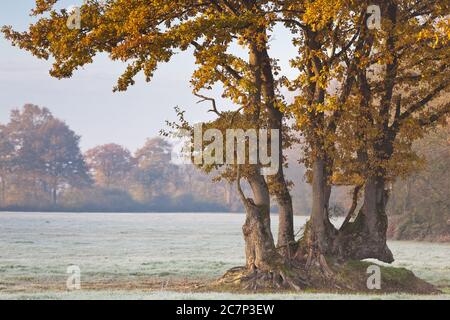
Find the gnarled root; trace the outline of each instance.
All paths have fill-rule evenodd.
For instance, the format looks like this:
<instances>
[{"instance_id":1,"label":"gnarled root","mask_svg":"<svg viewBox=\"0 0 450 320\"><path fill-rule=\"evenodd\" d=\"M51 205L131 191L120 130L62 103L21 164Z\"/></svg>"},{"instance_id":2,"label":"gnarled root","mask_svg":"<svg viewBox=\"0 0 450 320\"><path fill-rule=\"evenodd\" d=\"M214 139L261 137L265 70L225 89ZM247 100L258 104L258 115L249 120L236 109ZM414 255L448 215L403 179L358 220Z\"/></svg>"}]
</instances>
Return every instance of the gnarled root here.
<instances>
[{"instance_id":1,"label":"gnarled root","mask_svg":"<svg viewBox=\"0 0 450 320\"><path fill-rule=\"evenodd\" d=\"M305 274L301 269L293 268L282 270L285 268L275 268L269 271L265 271L257 269L251 270L245 267L238 267L230 270L217 282L220 284L231 285L240 287L242 290L251 291L282 290L302 291L304 288L309 287L309 283Z\"/></svg>"},{"instance_id":2,"label":"gnarled root","mask_svg":"<svg viewBox=\"0 0 450 320\"><path fill-rule=\"evenodd\" d=\"M285 264L274 266L270 271L258 269L251 270L246 267L239 267L231 269L221 278L212 284L208 290L216 290L228 292L266 292L301 291L309 289L331 292L349 293L354 292L373 292L367 288L368 267L372 266L374 262L354 261L340 262L335 259L321 255L315 255L310 261L309 270L305 269L304 259L301 263L295 261L287 268ZM401 292L419 294L434 294L439 292L436 288L422 280L418 279L412 272L405 269L380 266L382 274L382 293Z\"/></svg>"}]
</instances>

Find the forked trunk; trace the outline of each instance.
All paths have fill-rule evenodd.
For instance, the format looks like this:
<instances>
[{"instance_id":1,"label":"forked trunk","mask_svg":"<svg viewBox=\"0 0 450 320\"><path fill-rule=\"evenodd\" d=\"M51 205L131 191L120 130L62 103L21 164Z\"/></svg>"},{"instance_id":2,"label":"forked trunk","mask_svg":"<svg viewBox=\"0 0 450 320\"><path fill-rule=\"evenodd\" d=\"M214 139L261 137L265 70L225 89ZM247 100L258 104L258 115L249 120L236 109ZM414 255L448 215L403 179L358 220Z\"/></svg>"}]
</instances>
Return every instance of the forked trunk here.
<instances>
[{"instance_id":1,"label":"forked trunk","mask_svg":"<svg viewBox=\"0 0 450 320\"><path fill-rule=\"evenodd\" d=\"M283 166L284 161L283 152L283 148L284 144L282 131L283 127L283 115L281 111L277 109L276 105L275 82L270 57L266 48L262 48L256 53L261 67L262 81L263 82L262 89L265 107L267 111L269 123L271 129L280 130L279 139L278 143L279 147L277 156L279 165L278 171L276 175L270 177L270 182L273 186L274 193L279 209L279 217L278 240L277 246L281 249L280 252L289 258L291 246L295 245L293 210L292 200L288 186L286 179L285 181Z\"/></svg>"},{"instance_id":2,"label":"forked trunk","mask_svg":"<svg viewBox=\"0 0 450 320\"><path fill-rule=\"evenodd\" d=\"M364 204L354 221L348 223L341 228L335 246L338 256L343 259L354 259L359 260L371 258L379 260L390 264L394 261L392 253L387 245L387 234L388 221L386 213L386 207L388 199L388 193L385 189L385 182L383 178L372 177L367 180L364 190Z\"/></svg>"}]
</instances>

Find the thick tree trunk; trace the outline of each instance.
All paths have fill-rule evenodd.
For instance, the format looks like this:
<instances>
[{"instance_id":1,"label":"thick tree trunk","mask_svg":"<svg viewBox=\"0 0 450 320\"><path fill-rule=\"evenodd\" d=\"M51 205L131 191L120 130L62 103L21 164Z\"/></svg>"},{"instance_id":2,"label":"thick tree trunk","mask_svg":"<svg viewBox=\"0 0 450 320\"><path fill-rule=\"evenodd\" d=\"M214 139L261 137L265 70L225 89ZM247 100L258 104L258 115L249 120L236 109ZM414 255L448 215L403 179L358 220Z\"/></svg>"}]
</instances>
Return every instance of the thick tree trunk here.
<instances>
[{"instance_id":1,"label":"thick tree trunk","mask_svg":"<svg viewBox=\"0 0 450 320\"><path fill-rule=\"evenodd\" d=\"M246 211L246 220L243 229L245 243L246 261L247 268L251 270L270 271L279 260L279 255L277 254L271 230L270 211L270 197L267 185L262 175L254 175L247 179L252 189L254 199L246 198L238 186Z\"/></svg>"},{"instance_id":2,"label":"thick tree trunk","mask_svg":"<svg viewBox=\"0 0 450 320\"><path fill-rule=\"evenodd\" d=\"M279 141L279 145L280 147L278 156L280 156L278 160L280 165L277 174L269 178L277 203L279 211L278 241L277 246L281 249L281 253L286 256L290 256L291 247L295 244L294 229L294 217L292 200L288 186L284 176L283 164L284 160L283 153L283 143L281 131L282 129L282 118L278 110L272 110L268 114L272 114L271 127L280 130Z\"/></svg>"},{"instance_id":3,"label":"thick tree trunk","mask_svg":"<svg viewBox=\"0 0 450 320\"><path fill-rule=\"evenodd\" d=\"M288 190L283 191L276 198L279 208L279 218L278 237L277 246L283 249L280 251L284 254L289 256L292 252L286 252L295 242L293 222L293 211L292 200Z\"/></svg>"},{"instance_id":4,"label":"thick tree trunk","mask_svg":"<svg viewBox=\"0 0 450 320\"><path fill-rule=\"evenodd\" d=\"M337 231L331 223L329 219L328 210L328 203L331 189L327 182L324 158L316 157L313 162L312 167L312 188L313 196L312 211L310 220L306 226L304 236L296 255L296 259L301 261L306 264L306 269L310 269L314 265L320 267L322 271L329 275L331 273L326 263L325 256L332 254L332 245Z\"/></svg>"},{"instance_id":5,"label":"thick tree trunk","mask_svg":"<svg viewBox=\"0 0 450 320\"><path fill-rule=\"evenodd\" d=\"M386 213L386 207L388 199L388 193L385 189L385 183L383 177L372 177L367 180L364 190L364 204L355 220L343 226L340 231L337 239L335 248L339 257L343 259L355 259L359 260L371 258L379 260L390 264L394 261L392 253L388 247L386 234L388 225L388 221Z\"/></svg>"},{"instance_id":6,"label":"thick tree trunk","mask_svg":"<svg viewBox=\"0 0 450 320\"><path fill-rule=\"evenodd\" d=\"M313 182L312 180L313 197L311 223L310 241L313 241L321 253L325 254L329 254L331 239L333 238L335 231L329 219L328 210L328 203L330 195L330 189L326 182L325 161L320 158L316 158L313 164Z\"/></svg>"},{"instance_id":7,"label":"thick tree trunk","mask_svg":"<svg viewBox=\"0 0 450 320\"><path fill-rule=\"evenodd\" d=\"M258 174L251 175L247 177L253 193L254 199L246 198L240 186L240 176L238 167L237 189L246 209L246 219L243 229L245 244L245 248L247 263L246 268L234 268L227 272L221 280L226 283L229 282L236 283L236 280L247 289L256 290L260 288L272 289L275 288L287 288L295 290L299 290L307 284L306 279L302 270L292 268L291 264L280 254L275 246L270 226L270 197L269 190L264 177Z\"/></svg>"}]
</instances>

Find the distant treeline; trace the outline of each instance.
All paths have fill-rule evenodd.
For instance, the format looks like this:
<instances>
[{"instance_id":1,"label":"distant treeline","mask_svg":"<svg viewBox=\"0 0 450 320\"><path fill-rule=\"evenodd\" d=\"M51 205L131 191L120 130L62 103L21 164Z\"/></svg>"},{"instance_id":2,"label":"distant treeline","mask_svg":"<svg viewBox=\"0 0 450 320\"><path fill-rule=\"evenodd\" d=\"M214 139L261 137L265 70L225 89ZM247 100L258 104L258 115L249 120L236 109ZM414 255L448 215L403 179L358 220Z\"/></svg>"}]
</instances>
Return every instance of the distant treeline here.
<instances>
[{"instance_id":1,"label":"distant treeline","mask_svg":"<svg viewBox=\"0 0 450 320\"><path fill-rule=\"evenodd\" d=\"M101 145L82 153L79 146L80 137L71 130L66 123L54 117L48 109L26 104L22 109L12 111L9 123L0 126L0 209L6 211L62 211L85 212L244 212L233 186L223 181L212 181L213 177L202 172L192 165L177 166L171 162L171 145L162 138L148 139L144 146L133 153L122 146L115 144ZM394 184L388 210L390 218L389 237L397 239L432 240L448 241L450 237L450 180L447 173L450 167L450 128L446 126L429 135L415 144L415 149L426 160L420 170L404 179L400 179ZM306 180L306 168L295 160L301 151L298 146L286 151L289 164L285 174L292 183L291 193L293 199L294 213L298 215L309 215L311 211L311 189ZM330 201L330 215L345 216L351 204L351 189L346 187L334 188Z\"/></svg>"},{"instance_id":2,"label":"distant treeline","mask_svg":"<svg viewBox=\"0 0 450 320\"><path fill-rule=\"evenodd\" d=\"M414 147L417 152L426 159L421 170L403 179L399 179L394 185L391 200L388 209L390 216L390 223L389 236L394 239L407 240L420 240L450 242L450 180L449 176L450 164L450 126L446 126L430 134L416 143Z\"/></svg>"},{"instance_id":3,"label":"distant treeline","mask_svg":"<svg viewBox=\"0 0 450 320\"><path fill-rule=\"evenodd\" d=\"M0 206L3 210L26 211L106 211L110 212L179 211L237 211L241 209L231 186L226 183L213 183L210 177L200 172L192 165L177 166L171 163L171 145L161 138L149 139L142 148L133 153L120 145L112 144L98 146L82 154L79 145L80 137L68 127L66 123L54 117L48 109L26 104L22 109L12 111L9 123L0 126Z\"/></svg>"}]
</instances>

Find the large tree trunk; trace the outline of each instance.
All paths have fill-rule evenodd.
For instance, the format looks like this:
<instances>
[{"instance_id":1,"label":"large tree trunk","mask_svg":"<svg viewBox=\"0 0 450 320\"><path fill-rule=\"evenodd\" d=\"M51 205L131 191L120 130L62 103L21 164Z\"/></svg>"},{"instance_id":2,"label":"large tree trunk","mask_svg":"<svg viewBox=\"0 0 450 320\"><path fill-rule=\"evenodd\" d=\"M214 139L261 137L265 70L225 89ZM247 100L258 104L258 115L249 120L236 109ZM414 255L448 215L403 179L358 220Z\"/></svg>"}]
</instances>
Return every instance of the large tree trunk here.
<instances>
[{"instance_id":1,"label":"large tree trunk","mask_svg":"<svg viewBox=\"0 0 450 320\"><path fill-rule=\"evenodd\" d=\"M370 177L366 182L364 190L364 203L356 219L343 225L336 240L336 250L339 257L343 259L355 259L359 260L371 258L379 260L390 264L394 261L392 253L387 245L387 238L386 234L388 225L388 221L386 213L386 207L388 199L388 192L385 188L385 182L383 177Z\"/></svg>"},{"instance_id":2,"label":"large tree trunk","mask_svg":"<svg viewBox=\"0 0 450 320\"><path fill-rule=\"evenodd\" d=\"M261 288L286 288L299 290L307 284L306 279L303 273L297 269L292 269L290 264L283 256L279 254L275 246L270 226L270 197L269 190L264 177L258 174L251 175L246 178L249 183L253 192L254 199L246 198L240 186L240 176L238 170L238 191L245 206L246 212L246 219L243 229L247 264L245 269L239 268L232 269L225 274L222 281L235 283L236 279L247 288L254 290Z\"/></svg>"},{"instance_id":3,"label":"large tree trunk","mask_svg":"<svg viewBox=\"0 0 450 320\"><path fill-rule=\"evenodd\" d=\"M312 208L310 240L314 242L321 253L328 254L330 249L330 244L335 232L334 228L329 219L328 210L328 203L330 195L330 189L326 182L325 161L319 157L315 159L313 166L313 178L312 183L313 199Z\"/></svg>"},{"instance_id":4,"label":"large tree trunk","mask_svg":"<svg viewBox=\"0 0 450 320\"><path fill-rule=\"evenodd\" d=\"M269 271L273 269L274 265L280 261L275 246L271 230L270 211L270 197L267 185L262 175L253 175L247 179L251 187L254 199L246 198L238 186L240 194L246 210L246 220L243 229L245 243L246 263L248 269L252 270Z\"/></svg>"},{"instance_id":5,"label":"large tree trunk","mask_svg":"<svg viewBox=\"0 0 450 320\"><path fill-rule=\"evenodd\" d=\"M243 229L245 243L246 261L246 265L249 270L271 271L272 259L276 256L276 250L270 226L270 196L268 187L264 178L259 172L259 167L258 165L253 168L255 171L247 176L247 180L251 187L253 195L253 199L245 197L240 185L240 169L238 166L238 174L237 185L238 191L246 211L246 220ZM249 63L251 67L253 81L256 90L250 96L251 106L253 109L245 110L250 113L256 128L260 126L262 78L261 71L261 57L258 52L256 45L250 46L249 57Z\"/></svg>"},{"instance_id":6,"label":"large tree trunk","mask_svg":"<svg viewBox=\"0 0 450 320\"><path fill-rule=\"evenodd\" d=\"M295 243L294 231L293 222L293 211L292 200L288 190L284 190L277 195L276 198L278 204L279 210L279 220L278 235L277 246L283 249L280 251L285 255L290 256L291 252L290 249Z\"/></svg>"},{"instance_id":7,"label":"large tree trunk","mask_svg":"<svg viewBox=\"0 0 450 320\"><path fill-rule=\"evenodd\" d=\"M296 255L296 259L302 261L306 266L306 270L314 266L318 266L323 271L327 274L331 273L326 263L325 256L332 254L332 244L336 234L336 230L329 219L328 208L328 203L331 190L327 183L325 165L325 160L320 157L315 157L312 166L312 188L313 196L312 211L310 221L307 223L302 241Z\"/></svg>"},{"instance_id":8,"label":"large tree trunk","mask_svg":"<svg viewBox=\"0 0 450 320\"><path fill-rule=\"evenodd\" d=\"M388 199L388 193L385 189L385 179L386 173L384 168L378 167L372 175L367 177L364 189L364 203L354 222L346 219L340 230L334 246L337 256L343 259L363 259L372 258L389 263L394 261L392 253L386 244L387 222L386 207ZM389 129L390 112L396 77L398 70L398 61L395 56L391 63L386 64L383 93L380 103L379 117L382 121L375 121L372 117L372 113L370 109L371 93L366 74L367 70L363 69L359 70L359 89L363 96L361 108L365 111L363 115L373 125L378 122L377 129L384 135L372 141L367 139L366 143L373 144L375 159L381 162L388 161L393 153L393 143L395 139L395 133ZM383 8L383 12L395 28L397 18L397 3L388 1ZM363 164L369 163L369 153L365 149L358 152L359 161ZM395 37L390 33L387 42L387 47L393 49L395 45ZM365 170L369 171L373 169L366 166Z\"/></svg>"},{"instance_id":9,"label":"large tree trunk","mask_svg":"<svg viewBox=\"0 0 450 320\"><path fill-rule=\"evenodd\" d=\"M284 160L283 153L283 140L281 131L282 129L282 118L278 110L271 109L269 113L271 118L271 128L280 130L279 141L280 150L279 148L278 160L280 165L277 174L270 177L270 181L274 195L278 205L279 213L278 239L277 246L281 249L281 253L286 256L290 256L291 247L295 244L294 229L294 217L292 199L290 193L289 188L284 176L283 164Z\"/></svg>"}]
</instances>

